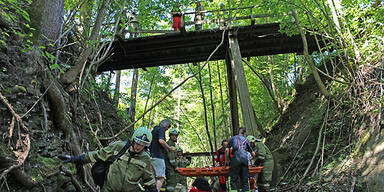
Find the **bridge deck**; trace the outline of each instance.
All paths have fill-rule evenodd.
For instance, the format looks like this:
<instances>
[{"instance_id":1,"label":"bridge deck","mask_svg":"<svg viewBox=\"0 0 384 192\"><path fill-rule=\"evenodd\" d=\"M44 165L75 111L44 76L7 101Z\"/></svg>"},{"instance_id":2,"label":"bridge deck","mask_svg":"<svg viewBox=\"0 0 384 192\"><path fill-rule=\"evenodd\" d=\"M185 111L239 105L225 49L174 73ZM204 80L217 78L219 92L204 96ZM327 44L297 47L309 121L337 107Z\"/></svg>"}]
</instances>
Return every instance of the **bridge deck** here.
<instances>
[{"instance_id":1,"label":"bridge deck","mask_svg":"<svg viewBox=\"0 0 384 192\"><path fill-rule=\"evenodd\" d=\"M211 30L195 31L183 33L169 34L145 37L114 42L112 47L111 56L99 66L98 71L103 71L138 68L177 64L181 64L206 61L208 57L211 53L221 41L223 30L215 29L217 30ZM300 35L290 37L284 34L279 33L279 23L271 23L251 26L235 27L229 30L237 31L237 35L242 57L247 57L279 54L292 53L302 53L303 49L302 42ZM226 32L223 45L213 56L210 60L220 60L225 59L228 45L228 33ZM318 49L317 48L314 37L307 35L308 44L310 53Z\"/></svg>"}]
</instances>

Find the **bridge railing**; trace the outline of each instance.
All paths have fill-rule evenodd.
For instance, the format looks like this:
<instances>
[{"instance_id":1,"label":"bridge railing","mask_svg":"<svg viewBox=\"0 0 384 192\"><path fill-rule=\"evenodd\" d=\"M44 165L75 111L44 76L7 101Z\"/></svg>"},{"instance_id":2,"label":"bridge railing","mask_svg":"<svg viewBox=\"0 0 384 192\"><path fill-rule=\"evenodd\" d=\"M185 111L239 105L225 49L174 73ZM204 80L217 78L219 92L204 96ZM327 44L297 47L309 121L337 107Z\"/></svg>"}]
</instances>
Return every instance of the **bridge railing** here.
<instances>
[{"instance_id":1,"label":"bridge railing","mask_svg":"<svg viewBox=\"0 0 384 192\"><path fill-rule=\"evenodd\" d=\"M201 11L195 12L184 12L182 20L182 26L187 27L192 26L196 24L195 18L197 14L203 14L204 16L200 23L202 23L202 29L206 29L207 27L212 28L223 28L227 26L233 26L236 21L244 21L242 25L246 25L262 24L267 22L274 16L267 14L262 14L258 13L260 7L256 6L245 7L228 9L208 10ZM236 14L233 18L230 16L236 13Z\"/></svg>"},{"instance_id":2,"label":"bridge railing","mask_svg":"<svg viewBox=\"0 0 384 192\"><path fill-rule=\"evenodd\" d=\"M196 23L194 19L197 14L203 14L204 16L200 23L202 24L202 30L207 29L213 29L218 28L223 29L226 27L236 26L243 25L251 25L268 23L273 22L273 18L277 17L270 14L265 14L265 11L259 11L262 10L260 6L251 6L247 7L235 8L229 9L207 10L202 11L198 12L187 12L183 13L182 20L182 27L189 31L192 30L196 30L193 27ZM155 33L159 34L170 33L179 33L178 31L162 30L144 30L141 29L133 31L126 30L125 32L140 34L144 34ZM234 17L231 16L234 15Z\"/></svg>"}]
</instances>

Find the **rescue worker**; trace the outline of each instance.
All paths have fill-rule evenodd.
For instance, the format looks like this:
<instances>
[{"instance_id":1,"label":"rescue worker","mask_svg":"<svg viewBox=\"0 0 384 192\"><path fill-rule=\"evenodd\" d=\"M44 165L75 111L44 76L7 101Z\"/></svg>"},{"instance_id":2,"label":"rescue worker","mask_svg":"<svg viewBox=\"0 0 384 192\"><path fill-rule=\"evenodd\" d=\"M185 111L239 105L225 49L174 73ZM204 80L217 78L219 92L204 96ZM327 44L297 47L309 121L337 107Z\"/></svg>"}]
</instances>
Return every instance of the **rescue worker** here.
<instances>
[{"instance_id":1,"label":"rescue worker","mask_svg":"<svg viewBox=\"0 0 384 192\"><path fill-rule=\"evenodd\" d=\"M228 142L227 140L223 140L221 144L222 146L216 152L214 157L215 165L216 166L225 166L225 150L227 146ZM218 179L219 184L219 188L217 190L220 192L222 192L226 191L227 187L226 186L227 176L219 176L219 181Z\"/></svg>"},{"instance_id":2,"label":"rescue worker","mask_svg":"<svg viewBox=\"0 0 384 192\"><path fill-rule=\"evenodd\" d=\"M247 139L245 137L247 131L243 127L239 129L238 135L231 137L228 143L226 150L226 157L229 157L230 150L232 147L232 155L233 153L232 159L226 158L226 164L230 165L229 173L230 181L230 192L234 192L237 191L237 180L240 178L241 187L243 192L249 191L248 178L249 180L248 158L247 151L250 152L253 158L255 157L255 153L251 147Z\"/></svg>"},{"instance_id":3,"label":"rescue worker","mask_svg":"<svg viewBox=\"0 0 384 192\"><path fill-rule=\"evenodd\" d=\"M270 183L272 179L272 174L274 166L274 162L272 154L269 149L262 141L261 136L259 140L250 134L247 138L256 154L254 166L262 166L263 168L261 172L259 173L257 179L256 177L259 192L269 192L270 190Z\"/></svg>"},{"instance_id":4,"label":"rescue worker","mask_svg":"<svg viewBox=\"0 0 384 192\"><path fill-rule=\"evenodd\" d=\"M174 30L175 31L180 31L180 29L182 25L181 16L182 18L182 13L180 9L181 5L180 4L176 4L178 5L172 9L171 14L173 19L173 23L172 27Z\"/></svg>"},{"instance_id":5,"label":"rescue worker","mask_svg":"<svg viewBox=\"0 0 384 192\"><path fill-rule=\"evenodd\" d=\"M202 30L202 26L204 17L204 13L201 12L205 10L204 9L200 2L201 1L195 1L196 6L195 9L195 16L194 20L195 24L195 30L197 31Z\"/></svg>"},{"instance_id":6,"label":"rescue worker","mask_svg":"<svg viewBox=\"0 0 384 192\"><path fill-rule=\"evenodd\" d=\"M181 147L177 147L177 151L171 151L167 152L166 161L166 190L170 192L186 192L187 190L186 186L187 186L186 178L178 173L175 168L183 167L182 168L186 167L190 164L190 160L184 157L183 156L183 151ZM176 129L174 128L169 131L169 139L167 142L168 145L172 147L176 147L177 140L179 133L180 132Z\"/></svg>"},{"instance_id":7,"label":"rescue worker","mask_svg":"<svg viewBox=\"0 0 384 192\"><path fill-rule=\"evenodd\" d=\"M170 122L168 119L164 119L152 130L153 140L150 146L150 151L152 159L151 160L152 166L155 174L156 180L156 187L159 192L163 184L165 177L166 168L165 165L165 161L166 151L174 151L176 147L172 147L167 144L165 140L165 131L169 129L171 126Z\"/></svg>"},{"instance_id":8,"label":"rescue worker","mask_svg":"<svg viewBox=\"0 0 384 192\"><path fill-rule=\"evenodd\" d=\"M178 147L177 152L177 167L180 168L184 168L190 165L191 162L191 158L189 157L184 157L183 155L183 151L181 147ZM177 184L175 188L175 192L187 192L187 181L186 177L183 176L178 173L177 174Z\"/></svg>"},{"instance_id":9,"label":"rescue worker","mask_svg":"<svg viewBox=\"0 0 384 192\"><path fill-rule=\"evenodd\" d=\"M147 150L152 140L152 135L149 129L145 127L141 127L136 129L130 141L119 141L112 144L99 150L90 152L77 156L71 156L67 155L58 157L66 163L69 162L78 164L93 163L100 161L106 161L112 158L121 151L124 146L129 142L131 143L128 149L120 158L116 160L110 165L106 180L101 190L103 192L136 192L141 190L141 182L144 186L145 191L152 192L157 192L155 183L155 179L151 169L151 163L149 154Z\"/></svg>"}]
</instances>

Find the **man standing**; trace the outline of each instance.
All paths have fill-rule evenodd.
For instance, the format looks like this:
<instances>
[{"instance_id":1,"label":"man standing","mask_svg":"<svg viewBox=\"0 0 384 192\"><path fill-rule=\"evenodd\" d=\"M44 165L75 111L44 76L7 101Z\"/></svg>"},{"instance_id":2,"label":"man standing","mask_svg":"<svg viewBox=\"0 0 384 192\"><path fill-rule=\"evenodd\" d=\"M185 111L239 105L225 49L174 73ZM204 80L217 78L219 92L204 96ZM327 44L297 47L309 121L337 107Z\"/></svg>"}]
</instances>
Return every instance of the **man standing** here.
<instances>
[{"instance_id":1,"label":"man standing","mask_svg":"<svg viewBox=\"0 0 384 192\"><path fill-rule=\"evenodd\" d=\"M190 162L189 160L183 157L182 152L183 152L181 148L177 146L177 151L171 151L167 152L166 161L166 190L170 192L174 192L179 191L186 192L186 185L187 187L186 179L185 177L180 175L176 170L176 168L188 166ZM176 147L177 140L179 133L178 129L172 128L169 132L169 139L167 142L168 145L172 147Z\"/></svg>"},{"instance_id":2,"label":"man standing","mask_svg":"<svg viewBox=\"0 0 384 192\"><path fill-rule=\"evenodd\" d=\"M228 142L227 140L223 140L222 143L222 145L220 149L218 149L214 157L215 165L216 166L225 166L225 150L228 144ZM219 187L218 191L221 192L227 191L226 190L226 186L227 176L219 176Z\"/></svg>"},{"instance_id":3,"label":"man standing","mask_svg":"<svg viewBox=\"0 0 384 192\"><path fill-rule=\"evenodd\" d=\"M252 149L247 139L245 138L246 132L245 128L239 128L239 134L231 137L228 143L226 150L226 157L229 157L230 148L232 148L233 157L231 158L229 163L229 158L226 158L226 164L231 164L230 165L229 173L230 181L230 192L234 192L237 191L237 180L240 178L241 187L243 192L249 191L248 178L249 180L248 157L247 151L251 153L252 157L255 157L255 153Z\"/></svg>"},{"instance_id":4,"label":"man standing","mask_svg":"<svg viewBox=\"0 0 384 192\"><path fill-rule=\"evenodd\" d=\"M257 180L258 188L259 192L269 192L270 190L270 183L272 179L272 174L274 166L274 162L272 154L267 146L263 143L261 139L256 139L254 136L250 135L247 138L256 154L255 161L255 166L261 166L263 167L262 171L258 174Z\"/></svg>"},{"instance_id":5,"label":"man standing","mask_svg":"<svg viewBox=\"0 0 384 192\"><path fill-rule=\"evenodd\" d=\"M201 1L195 1L196 6L195 9L195 16L194 20L195 24L195 30L197 31L202 30L202 26L204 17L204 14L201 12L205 10L204 9L200 2Z\"/></svg>"},{"instance_id":6,"label":"man standing","mask_svg":"<svg viewBox=\"0 0 384 192\"><path fill-rule=\"evenodd\" d=\"M168 145L165 141L165 131L169 129L171 126L170 122L168 119L164 119L152 130L153 140L150 147L150 151L152 159L152 166L155 174L156 180L156 187L159 192L161 188L165 178L165 161L166 151L173 151L176 149L175 148Z\"/></svg>"}]
</instances>

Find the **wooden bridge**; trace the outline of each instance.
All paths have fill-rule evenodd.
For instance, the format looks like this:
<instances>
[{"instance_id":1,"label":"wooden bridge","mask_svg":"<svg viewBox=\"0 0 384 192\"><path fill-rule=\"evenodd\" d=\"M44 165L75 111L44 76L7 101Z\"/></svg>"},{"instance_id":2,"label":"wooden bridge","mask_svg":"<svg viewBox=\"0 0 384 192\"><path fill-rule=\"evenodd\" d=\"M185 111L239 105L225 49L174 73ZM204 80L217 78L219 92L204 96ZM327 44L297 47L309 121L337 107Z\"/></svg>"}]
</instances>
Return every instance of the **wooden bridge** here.
<instances>
[{"instance_id":1,"label":"wooden bridge","mask_svg":"<svg viewBox=\"0 0 384 192\"><path fill-rule=\"evenodd\" d=\"M246 26L232 27L225 31L218 29L195 31L172 32L167 34L125 40L121 40L113 42L111 56L98 67L98 72L116 70L151 67L158 66L180 64L184 64L194 62L205 62L220 43L219 49L212 55L210 61L226 59L230 106L232 134L236 134L239 127L238 100L239 97L244 126L249 129L252 135L263 129L257 125L256 118L250 98L248 87L244 73L242 57L250 57L279 54L294 53L303 54L303 42L300 35L288 36L279 32L279 23L259 24L254 25L254 17L251 12L251 26ZM314 37L307 35L308 51L311 53L319 48Z\"/></svg>"},{"instance_id":2,"label":"wooden bridge","mask_svg":"<svg viewBox=\"0 0 384 192\"><path fill-rule=\"evenodd\" d=\"M206 61L211 52L219 45L222 39L223 30L215 29L211 30L195 31L181 33L181 32L124 40L116 41L113 43L110 57L98 67L98 71L105 71L127 69L150 67L166 65L181 64ZM211 60L221 60L226 59L228 52L228 34L230 33L236 36L242 57L247 57L291 53L297 53L301 54L303 50L301 35L288 36L279 32L279 23L273 23L269 24L264 24L249 26L234 27L224 33L224 43L212 57ZM308 44L310 53L318 49L314 37L307 35Z\"/></svg>"}]
</instances>

